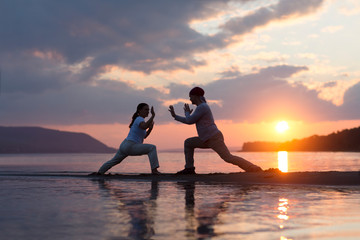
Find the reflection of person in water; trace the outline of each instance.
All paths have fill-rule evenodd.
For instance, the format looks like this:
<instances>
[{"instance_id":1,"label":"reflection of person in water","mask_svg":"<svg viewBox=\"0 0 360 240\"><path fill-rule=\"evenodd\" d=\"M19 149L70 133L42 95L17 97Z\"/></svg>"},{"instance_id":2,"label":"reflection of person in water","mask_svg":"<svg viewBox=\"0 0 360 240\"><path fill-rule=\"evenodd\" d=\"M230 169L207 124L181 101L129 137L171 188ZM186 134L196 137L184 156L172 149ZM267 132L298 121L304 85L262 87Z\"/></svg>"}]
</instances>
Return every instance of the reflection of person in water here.
<instances>
[{"instance_id":1,"label":"reflection of person in water","mask_svg":"<svg viewBox=\"0 0 360 240\"><path fill-rule=\"evenodd\" d=\"M197 199L197 208L195 212L195 196L194 198L195 190L195 182L177 182L178 186L185 191L185 213L187 225L186 230L192 237L200 239L213 237L217 235L214 229L214 225L215 225L218 219L219 214L226 211L225 205L226 201L222 200L213 202L209 202L208 198L206 202L201 202Z\"/></svg>"},{"instance_id":2,"label":"reflection of person in water","mask_svg":"<svg viewBox=\"0 0 360 240\"><path fill-rule=\"evenodd\" d=\"M205 93L203 89L199 87L195 87L189 92L189 96L191 103L197 106L194 112L190 108L188 104L184 104L185 117L182 117L176 114L173 106L169 105L169 110L172 116L177 121L187 124L196 124L196 128L199 136L186 139L184 143L185 160L186 162L184 170L178 172L177 174L195 174L194 157L194 148L212 148L224 161L238 166L247 172L258 172L263 170L260 167L240 157L231 154L224 142L224 138L222 132L217 128L210 108L205 99L204 95Z\"/></svg>"},{"instance_id":3,"label":"reflection of person in water","mask_svg":"<svg viewBox=\"0 0 360 240\"><path fill-rule=\"evenodd\" d=\"M128 135L126 139L122 142L117 152L114 157L110 160L104 163L100 168L97 173L92 173L95 175L102 175L112 167L120 163L128 156L137 156L147 154L149 158L152 174L161 174L158 170L159 165L157 153L156 146L151 144L143 144L144 139L148 137L153 129L154 123L155 112L152 106L151 109L151 116L146 122L145 119L149 114L150 109L148 104L144 103L138 104L136 112L133 114L132 121L129 126L130 130Z\"/></svg>"},{"instance_id":4,"label":"reflection of person in water","mask_svg":"<svg viewBox=\"0 0 360 240\"><path fill-rule=\"evenodd\" d=\"M127 191L129 186L125 185L123 190L120 186L112 186L110 181L99 180L99 185L101 189L106 190L106 192L110 193L110 196L115 198L119 203L119 211L126 210L131 219L130 219L129 223L131 224L130 228L127 233L127 236L114 236L115 238L117 237L129 239L151 239L155 235L154 226L154 221L156 209L156 202L158 195L159 190L157 181L151 181L151 188L149 192L145 198L138 195L142 195L140 194L129 195ZM141 185L138 185L140 191L144 193ZM125 232L121 229L121 235Z\"/></svg>"}]
</instances>

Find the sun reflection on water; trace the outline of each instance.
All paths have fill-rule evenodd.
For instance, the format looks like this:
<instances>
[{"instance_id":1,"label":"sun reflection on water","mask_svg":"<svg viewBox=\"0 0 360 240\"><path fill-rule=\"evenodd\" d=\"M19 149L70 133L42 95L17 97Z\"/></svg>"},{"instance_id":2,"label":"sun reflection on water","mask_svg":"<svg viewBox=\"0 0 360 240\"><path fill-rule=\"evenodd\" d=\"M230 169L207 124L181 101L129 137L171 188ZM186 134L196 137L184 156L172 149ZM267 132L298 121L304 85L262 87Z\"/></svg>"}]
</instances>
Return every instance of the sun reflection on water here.
<instances>
[{"instance_id":1,"label":"sun reflection on water","mask_svg":"<svg viewBox=\"0 0 360 240\"><path fill-rule=\"evenodd\" d=\"M287 214L288 206L288 199L284 198L280 198L279 201L278 205L278 209L280 214L278 216L279 219L282 220L288 220L289 218Z\"/></svg>"},{"instance_id":2,"label":"sun reflection on water","mask_svg":"<svg viewBox=\"0 0 360 240\"><path fill-rule=\"evenodd\" d=\"M284 225L287 220L289 219L288 212L289 204L289 200L286 198L279 198L278 208L279 212L279 213L277 216L277 217L280 221L279 227L280 229L284 229L285 225ZM280 240L290 240L290 239L283 236L282 237L281 235Z\"/></svg>"},{"instance_id":3,"label":"sun reflection on water","mask_svg":"<svg viewBox=\"0 0 360 240\"><path fill-rule=\"evenodd\" d=\"M288 152L286 151L279 151L278 154L278 167L280 171L284 172L288 172Z\"/></svg>"}]
</instances>

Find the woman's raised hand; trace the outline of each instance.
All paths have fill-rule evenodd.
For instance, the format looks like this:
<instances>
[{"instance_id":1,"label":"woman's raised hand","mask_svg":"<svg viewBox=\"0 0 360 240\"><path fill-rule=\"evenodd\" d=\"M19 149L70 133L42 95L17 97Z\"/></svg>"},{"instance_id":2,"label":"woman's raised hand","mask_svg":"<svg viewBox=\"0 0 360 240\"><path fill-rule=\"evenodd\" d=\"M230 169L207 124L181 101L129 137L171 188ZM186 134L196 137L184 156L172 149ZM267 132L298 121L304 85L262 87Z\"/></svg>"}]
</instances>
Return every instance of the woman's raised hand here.
<instances>
[{"instance_id":1,"label":"woman's raised hand","mask_svg":"<svg viewBox=\"0 0 360 240\"><path fill-rule=\"evenodd\" d=\"M154 116L155 116L155 112L153 106L151 108L151 115Z\"/></svg>"}]
</instances>

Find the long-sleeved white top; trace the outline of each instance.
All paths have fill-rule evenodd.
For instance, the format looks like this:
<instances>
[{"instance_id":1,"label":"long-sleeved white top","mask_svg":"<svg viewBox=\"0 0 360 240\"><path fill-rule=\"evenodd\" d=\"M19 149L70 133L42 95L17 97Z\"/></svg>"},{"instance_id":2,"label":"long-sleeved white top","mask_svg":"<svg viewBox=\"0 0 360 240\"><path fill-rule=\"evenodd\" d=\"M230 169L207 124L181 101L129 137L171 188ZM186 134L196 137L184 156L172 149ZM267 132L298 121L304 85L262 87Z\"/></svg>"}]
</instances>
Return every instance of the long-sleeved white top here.
<instances>
[{"instance_id":1,"label":"long-sleeved white top","mask_svg":"<svg viewBox=\"0 0 360 240\"><path fill-rule=\"evenodd\" d=\"M188 112L185 113L185 117L180 116L176 115L174 120L187 124L196 124L196 127L199 138L204 141L208 140L210 138L216 134L220 132L217 127L214 121L214 119L210 108L207 103L201 103L201 104L197 106L193 113L191 114Z\"/></svg>"}]
</instances>

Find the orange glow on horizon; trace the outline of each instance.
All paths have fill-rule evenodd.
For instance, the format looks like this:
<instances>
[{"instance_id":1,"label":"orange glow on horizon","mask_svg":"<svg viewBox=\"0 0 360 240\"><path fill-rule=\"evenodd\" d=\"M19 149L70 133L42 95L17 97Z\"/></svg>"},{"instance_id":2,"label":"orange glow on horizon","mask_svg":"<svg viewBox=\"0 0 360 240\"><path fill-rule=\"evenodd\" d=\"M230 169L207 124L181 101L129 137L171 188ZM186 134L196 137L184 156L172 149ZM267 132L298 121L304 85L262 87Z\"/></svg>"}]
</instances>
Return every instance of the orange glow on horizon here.
<instances>
[{"instance_id":1,"label":"orange glow on horizon","mask_svg":"<svg viewBox=\"0 0 360 240\"><path fill-rule=\"evenodd\" d=\"M246 122L237 123L227 120L216 120L217 126L223 133L227 147L235 147L239 150L244 142L259 141L277 141L279 142L308 137L315 134L320 135L326 135L336 131L360 126L359 120L340 121L334 122L332 121L311 123L299 121L287 121L291 127L291 131L281 134L276 134L274 129L275 123L271 122L250 123ZM65 131L82 132L88 134L107 145L111 147L117 148L121 142L127 135L129 130L128 123L120 124L116 122L111 124L84 124L62 125L42 125L42 127ZM197 135L195 126L180 124L174 121L164 124L158 124L155 119L155 127L150 137L146 139L147 143L155 144L160 150L183 148L184 139ZM172 133L171 137L168 133ZM177 111L180 113L180 109Z\"/></svg>"}]
</instances>

